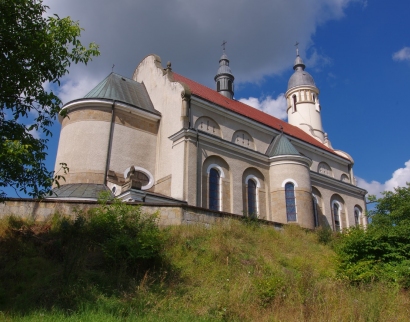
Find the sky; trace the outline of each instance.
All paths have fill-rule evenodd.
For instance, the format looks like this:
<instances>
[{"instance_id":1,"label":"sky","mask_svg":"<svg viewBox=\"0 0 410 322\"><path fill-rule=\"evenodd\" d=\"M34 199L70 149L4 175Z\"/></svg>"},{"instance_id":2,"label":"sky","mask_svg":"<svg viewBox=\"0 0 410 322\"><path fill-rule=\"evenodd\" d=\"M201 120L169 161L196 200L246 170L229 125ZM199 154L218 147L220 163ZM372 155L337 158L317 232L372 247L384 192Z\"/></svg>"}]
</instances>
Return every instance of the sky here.
<instances>
[{"instance_id":1,"label":"sky","mask_svg":"<svg viewBox=\"0 0 410 322\"><path fill-rule=\"evenodd\" d=\"M222 51L221 42L227 41L226 50L235 79L235 98L280 118L286 119L284 96L295 58L295 43L299 42L299 52L320 91L323 125L334 148L348 152L355 159L354 171L358 185L380 196L380 192L410 183L410 133L409 129L410 113L410 1L400 0L159 0L69 0L45 0L50 14L57 14L61 17L69 16L84 28L81 39L83 44L94 42L100 45L101 55L87 65L72 65L69 74L62 79L62 86L56 90L63 102L82 97L112 71L130 78L137 65L145 56L154 53L160 56L164 67L170 60L174 71L214 89L214 78ZM57 121L53 129L54 135L49 144L47 166L53 170L60 128Z\"/></svg>"}]
</instances>

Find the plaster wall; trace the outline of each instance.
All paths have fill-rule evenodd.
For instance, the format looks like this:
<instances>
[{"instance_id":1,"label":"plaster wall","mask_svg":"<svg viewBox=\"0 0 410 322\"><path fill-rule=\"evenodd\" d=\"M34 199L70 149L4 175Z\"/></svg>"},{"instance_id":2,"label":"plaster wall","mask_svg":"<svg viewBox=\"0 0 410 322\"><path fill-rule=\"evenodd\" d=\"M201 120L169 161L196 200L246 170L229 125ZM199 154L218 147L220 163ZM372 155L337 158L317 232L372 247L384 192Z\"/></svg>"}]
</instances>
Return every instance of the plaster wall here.
<instances>
[{"instance_id":1,"label":"plaster wall","mask_svg":"<svg viewBox=\"0 0 410 322\"><path fill-rule=\"evenodd\" d=\"M211 111L200 106L192 104L191 109L193 124L195 124L198 119L203 116L207 116L211 118L219 125L221 134L220 137L227 141L232 142L232 139L235 132L239 130L242 130L248 133L252 138L253 142L253 146L251 146L251 149L262 153L265 153L273 137L272 134L262 130L256 126L251 126L249 122L244 122L241 120L225 116L227 115L220 114L215 111Z\"/></svg>"},{"instance_id":2,"label":"plaster wall","mask_svg":"<svg viewBox=\"0 0 410 322\"><path fill-rule=\"evenodd\" d=\"M100 120L96 121L90 120L84 121L77 121L63 126L61 130L55 168L56 173L60 168L60 162L66 163L69 168L69 173L65 175L66 183L74 183L78 182L85 183L104 183L104 177L110 128L110 122ZM105 115L104 111L100 112Z\"/></svg>"},{"instance_id":3,"label":"plaster wall","mask_svg":"<svg viewBox=\"0 0 410 322\"><path fill-rule=\"evenodd\" d=\"M271 202L270 206L271 210L271 220L282 223L287 223L285 191L284 183L288 181L295 182L295 193L297 216L297 220L295 223L307 228L314 228L314 220L310 176L308 167L301 163L282 161L277 162L272 162L269 173L270 179L270 188Z\"/></svg>"},{"instance_id":4,"label":"plaster wall","mask_svg":"<svg viewBox=\"0 0 410 322\"><path fill-rule=\"evenodd\" d=\"M324 135L321 117L321 113L318 105L313 100L313 94L318 98L318 89L314 87L309 86L307 87L298 87L289 90L286 94L288 105L288 123L298 127L321 142L324 142ZM295 95L297 99L296 106L296 110L293 109L293 97Z\"/></svg>"},{"instance_id":5,"label":"plaster wall","mask_svg":"<svg viewBox=\"0 0 410 322\"><path fill-rule=\"evenodd\" d=\"M164 177L171 175L172 169L169 162L173 159L172 142L168 137L180 130L183 126L183 120L181 116L182 110L182 104L181 93L185 90L180 83L171 81L167 74L164 71L161 65L161 61L159 57L154 55L150 55L145 58L138 66L134 72L133 79L144 84L154 106L162 115L158 134L156 154L156 162L155 179Z\"/></svg>"},{"instance_id":6,"label":"plaster wall","mask_svg":"<svg viewBox=\"0 0 410 322\"><path fill-rule=\"evenodd\" d=\"M321 151L317 151L317 154L303 147L297 146L297 150L304 155L308 157L312 160L312 164L310 168L311 171L318 172L318 167L320 162L324 162L328 164L331 168L333 173L333 178L340 180L342 175L342 174L346 174L350 179L350 175L348 170L347 161L344 163L339 162L334 159L329 157ZM290 140L295 146L298 145Z\"/></svg>"},{"instance_id":7,"label":"plaster wall","mask_svg":"<svg viewBox=\"0 0 410 322\"><path fill-rule=\"evenodd\" d=\"M341 191L336 191L336 193L334 189L330 189L324 184L316 183L311 187L315 190L319 191L320 195L319 208L319 221L322 226L326 226L330 227L334 230L334 222L331 205L333 200L338 201L341 206L342 206L340 220L341 218L342 229L346 228L350 226L354 226L355 222L354 213L354 209L356 206L361 209L361 223L365 226L367 225L367 221L364 216L365 212L366 206L363 199L359 197L352 194Z\"/></svg>"},{"instance_id":8,"label":"plaster wall","mask_svg":"<svg viewBox=\"0 0 410 322\"><path fill-rule=\"evenodd\" d=\"M219 165L226 170L225 177L223 180L223 211L231 212L235 214L242 215L247 212L247 208L243 198L244 180L243 175L247 172L251 173L255 172L260 180L261 184L259 191L259 218L269 220L268 213L268 196L267 192L268 186L269 170L268 166L261 163L246 156L242 156L228 149L218 149L217 147L200 142L198 147L199 163L202 167L201 175L198 179L202 188L202 200L201 207L208 208L208 194L207 196L209 178L206 172L208 165L212 163ZM217 160L219 157L222 161Z\"/></svg>"},{"instance_id":9,"label":"plaster wall","mask_svg":"<svg viewBox=\"0 0 410 322\"><path fill-rule=\"evenodd\" d=\"M144 168L153 174L155 173L156 144L157 140L156 135L150 132L128 126L122 125L116 122L114 126L109 169L123 176L124 171L132 165Z\"/></svg>"}]
</instances>

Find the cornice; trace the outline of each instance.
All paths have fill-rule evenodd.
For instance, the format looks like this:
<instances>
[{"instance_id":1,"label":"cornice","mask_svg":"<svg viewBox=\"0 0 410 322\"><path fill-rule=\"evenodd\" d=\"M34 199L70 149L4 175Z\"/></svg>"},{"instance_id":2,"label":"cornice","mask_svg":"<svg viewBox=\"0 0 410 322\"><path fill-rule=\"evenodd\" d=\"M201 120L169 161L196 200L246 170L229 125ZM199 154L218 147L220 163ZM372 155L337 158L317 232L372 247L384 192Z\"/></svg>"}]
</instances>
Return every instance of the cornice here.
<instances>
[{"instance_id":1,"label":"cornice","mask_svg":"<svg viewBox=\"0 0 410 322\"><path fill-rule=\"evenodd\" d=\"M223 152L241 156L250 159L255 162L256 161L261 162L264 167L268 166L268 158L266 155L256 151L251 150L231 142L222 139L216 136L211 135L205 132L199 131L192 129L182 129L168 138L173 141L173 146L177 145L184 141L197 142L202 145L204 145L219 149Z\"/></svg>"},{"instance_id":2,"label":"cornice","mask_svg":"<svg viewBox=\"0 0 410 322\"><path fill-rule=\"evenodd\" d=\"M85 99L79 99L68 103L63 107L62 111L66 110L69 112L81 108L94 107L111 108L113 103L115 102L115 108L140 116L144 117L151 120L157 121L161 119L161 116L144 110L136 106L131 105L118 101L113 100L95 99L89 99L83 98ZM61 125L63 119L61 115L59 114L58 118Z\"/></svg>"},{"instance_id":3,"label":"cornice","mask_svg":"<svg viewBox=\"0 0 410 322\"><path fill-rule=\"evenodd\" d=\"M305 166L309 169L312 164L312 160L309 158L305 156L299 155L278 155L280 156L269 157L270 166L273 166L281 164L301 164Z\"/></svg>"},{"instance_id":4,"label":"cornice","mask_svg":"<svg viewBox=\"0 0 410 322\"><path fill-rule=\"evenodd\" d=\"M312 171L310 171L310 173L312 185L315 185L315 183L319 184L333 190L339 190L339 192L347 194L354 195L353 196L358 194L364 196L368 193L367 192L366 190L348 183L344 182L328 176L320 174L316 172Z\"/></svg>"},{"instance_id":5,"label":"cornice","mask_svg":"<svg viewBox=\"0 0 410 322\"><path fill-rule=\"evenodd\" d=\"M320 93L320 91L316 86L308 85L298 85L300 86L293 87L285 92L285 97L288 97L291 93L296 92L303 89L307 89L312 90L318 94Z\"/></svg>"}]
</instances>

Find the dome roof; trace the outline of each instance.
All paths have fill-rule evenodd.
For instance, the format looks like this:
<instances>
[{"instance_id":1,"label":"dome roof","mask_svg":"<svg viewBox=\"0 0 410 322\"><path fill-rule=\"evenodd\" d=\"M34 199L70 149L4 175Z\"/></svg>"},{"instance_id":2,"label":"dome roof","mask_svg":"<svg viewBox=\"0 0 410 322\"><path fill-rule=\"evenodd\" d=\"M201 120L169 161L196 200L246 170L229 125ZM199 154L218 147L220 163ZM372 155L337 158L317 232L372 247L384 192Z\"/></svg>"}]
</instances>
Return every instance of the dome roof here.
<instances>
[{"instance_id":1,"label":"dome roof","mask_svg":"<svg viewBox=\"0 0 410 322\"><path fill-rule=\"evenodd\" d=\"M288 84L288 90L294 87L305 85L316 86L313 78L310 74L305 71L305 65L302 59L298 54L295 60L293 69L295 70L294 74L290 77Z\"/></svg>"},{"instance_id":2,"label":"dome roof","mask_svg":"<svg viewBox=\"0 0 410 322\"><path fill-rule=\"evenodd\" d=\"M219 76L224 74L228 74L233 78L234 78L231 70L229 66L229 61L228 57L224 52L221 57L219 61L219 67L216 74L215 79Z\"/></svg>"},{"instance_id":3,"label":"dome roof","mask_svg":"<svg viewBox=\"0 0 410 322\"><path fill-rule=\"evenodd\" d=\"M288 90L294 87L305 85L316 86L313 78L310 74L303 70L296 70L292 76L290 78L288 84Z\"/></svg>"}]
</instances>

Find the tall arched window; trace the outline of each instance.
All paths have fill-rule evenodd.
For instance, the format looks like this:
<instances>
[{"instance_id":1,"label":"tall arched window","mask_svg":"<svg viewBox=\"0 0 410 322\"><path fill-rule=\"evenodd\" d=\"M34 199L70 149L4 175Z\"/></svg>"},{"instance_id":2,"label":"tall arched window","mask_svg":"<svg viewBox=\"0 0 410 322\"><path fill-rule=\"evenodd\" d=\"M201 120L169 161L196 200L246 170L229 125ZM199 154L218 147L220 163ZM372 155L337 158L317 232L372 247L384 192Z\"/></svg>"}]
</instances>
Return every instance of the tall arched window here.
<instances>
[{"instance_id":1,"label":"tall arched window","mask_svg":"<svg viewBox=\"0 0 410 322\"><path fill-rule=\"evenodd\" d=\"M214 168L211 168L209 174L209 209L213 210L220 211L220 175L218 171Z\"/></svg>"},{"instance_id":2,"label":"tall arched window","mask_svg":"<svg viewBox=\"0 0 410 322\"><path fill-rule=\"evenodd\" d=\"M316 197L317 196L312 195L313 208L314 216L314 226L317 227L319 226L318 209L318 201Z\"/></svg>"},{"instance_id":3,"label":"tall arched window","mask_svg":"<svg viewBox=\"0 0 410 322\"><path fill-rule=\"evenodd\" d=\"M232 85L232 81L230 80L228 80L228 91L233 91Z\"/></svg>"},{"instance_id":4,"label":"tall arched window","mask_svg":"<svg viewBox=\"0 0 410 322\"><path fill-rule=\"evenodd\" d=\"M361 213L359 209L355 207L354 212L354 216L355 224L356 226L360 225L360 213Z\"/></svg>"},{"instance_id":5,"label":"tall arched window","mask_svg":"<svg viewBox=\"0 0 410 322\"><path fill-rule=\"evenodd\" d=\"M217 90L219 93L220 89L220 81L218 81L217 84Z\"/></svg>"},{"instance_id":6,"label":"tall arched window","mask_svg":"<svg viewBox=\"0 0 410 322\"><path fill-rule=\"evenodd\" d=\"M287 217L287 221L296 221L296 206L295 193L294 184L290 182L287 182L285 186L286 209Z\"/></svg>"},{"instance_id":7,"label":"tall arched window","mask_svg":"<svg viewBox=\"0 0 410 322\"><path fill-rule=\"evenodd\" d=\"M252 216L256 216L257 214L257 186L255 181L249 178L248 183L247 193L248 197L248 215Z\"/></svg>"},{"instance_id":8,"label":"tall arched window","mask_svg":"<svg viewBox=\"0 0 410 322\"><path fill-rule=\"evenodd\" d=\"M296 106L297 100L297 99L296 95L294 95L292 96L293 102L293 112L296 112L297 110Z\"/></svg>"},{"instance_id":9,"label":"tall arched window","mask_svg":"<svg viewBox=\"0 0 410 322\"><path fill-rule=\"evenodd\" d=\"M340 205L336 202L334 202L332 207L334 223L335 231L340 232L341 230L340 213Z\"/></svg>"}]
</instances>

